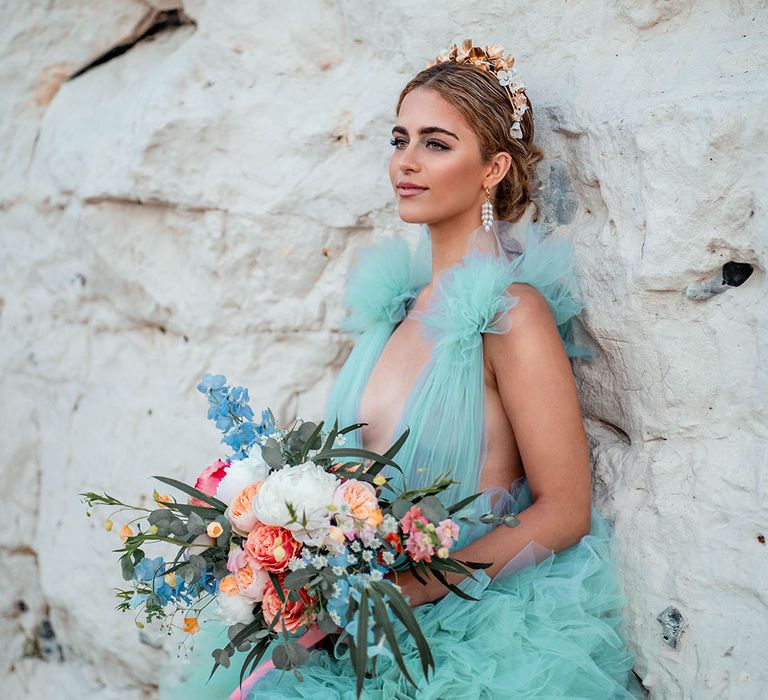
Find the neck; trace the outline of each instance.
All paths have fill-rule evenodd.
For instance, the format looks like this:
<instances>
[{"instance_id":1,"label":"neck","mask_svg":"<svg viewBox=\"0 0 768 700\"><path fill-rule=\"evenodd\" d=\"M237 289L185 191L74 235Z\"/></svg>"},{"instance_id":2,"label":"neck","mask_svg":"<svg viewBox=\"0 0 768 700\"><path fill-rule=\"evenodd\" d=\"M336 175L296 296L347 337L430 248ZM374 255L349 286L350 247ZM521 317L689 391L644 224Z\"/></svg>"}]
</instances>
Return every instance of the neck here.
<instances>
[{"instance_id":1,"label":"neck","mask_svg":"<svg viewBox=\"0 0 768 700\"><path fill-rule=\"evenodd\" d=\"M432 263L432 285L441 273L462 260L469 250L471 232L480 227L480 218L477 213L469 211L458 217L428 225L431 243Z\"/></svg>"}]
</instances>

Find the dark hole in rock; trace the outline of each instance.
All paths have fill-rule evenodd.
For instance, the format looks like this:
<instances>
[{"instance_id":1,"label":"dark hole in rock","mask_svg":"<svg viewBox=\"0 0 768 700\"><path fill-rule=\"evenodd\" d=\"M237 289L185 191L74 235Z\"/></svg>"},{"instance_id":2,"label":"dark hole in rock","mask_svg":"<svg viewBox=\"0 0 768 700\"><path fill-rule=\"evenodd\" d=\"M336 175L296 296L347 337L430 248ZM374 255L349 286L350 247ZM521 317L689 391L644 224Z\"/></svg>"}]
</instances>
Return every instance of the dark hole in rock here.
<instances>
[{"instance_id":1,"label":"dark hole in rock","mask_svg":"<svg viewBox=\"0 0 768 700\"><path fill-rule=\"evenodd\" d=\"M743 284L751 275L753 271L752 264L729 261L723 265L722 271L723 283L729 286L737 287Z\"/></svg>"}]
</instances>

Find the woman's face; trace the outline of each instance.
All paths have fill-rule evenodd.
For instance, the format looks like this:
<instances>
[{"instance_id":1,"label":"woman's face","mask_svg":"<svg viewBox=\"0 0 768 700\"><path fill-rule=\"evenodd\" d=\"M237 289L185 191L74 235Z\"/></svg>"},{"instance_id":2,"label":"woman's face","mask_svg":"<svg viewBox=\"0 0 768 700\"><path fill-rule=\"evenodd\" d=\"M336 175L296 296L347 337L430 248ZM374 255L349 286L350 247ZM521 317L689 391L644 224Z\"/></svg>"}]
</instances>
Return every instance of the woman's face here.
<instances>
[{"instance_id":1,"label":"woman's face","mask_svg":"<svg viewBox=\"0 0 768 700\"><path fill-rule=\"evenodd\" d=\"M434 224L450 220L475 219L479 225L482 203L485 199L483 183L488 174L488 165L482 163L479 140L459 111L436 91L426 88L417 88L408 93L402 101L396 124L392 131L393 152L389 165L389 176L397 197L400 217L404 222Z\"/></svg>"}]
</instances>

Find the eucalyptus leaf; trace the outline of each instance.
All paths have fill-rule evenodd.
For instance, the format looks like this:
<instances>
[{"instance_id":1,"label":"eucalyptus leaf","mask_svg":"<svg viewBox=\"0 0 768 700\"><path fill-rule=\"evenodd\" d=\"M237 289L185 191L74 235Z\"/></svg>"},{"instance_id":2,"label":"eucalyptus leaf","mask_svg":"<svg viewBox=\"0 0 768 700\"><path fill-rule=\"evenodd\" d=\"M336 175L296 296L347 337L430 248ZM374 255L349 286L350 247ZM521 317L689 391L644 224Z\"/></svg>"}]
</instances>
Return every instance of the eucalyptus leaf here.
<instances>
[{"instance_id":1,"label":"eucalyptus leaf","mask_svg":"<svg viewBox=\"0 0 768 700\"><path fill-rule=\"evenodd\" d=\"M203 533L206 529L206 524L201 516L193 512L189 514L187 522L187 528L188 534L196 536Z\"/></svg>"},{"instance_id":2,"label":"eucalyptus leaf","mask_svg":"<svg viewBox=\"0 0 768 700\"><path fill-rule=\"evenodd\" d=\"M233 641L237 635L241 632L247 627L247 623L236 623L228 627L227 632L228 637L230 641Z\"/></svg>"},{"instance_id":3,"label":"eucalyptus leaf","mask_svg":"<svg viewBox=\"0 0 768 700\"><path fill-rule=\"evenodd\" d=\"M400 498L397 498L392 504L391 508L392 514L396 519L401 520L412 506L411 502Z\"/></svg>"},{"instance_id":4,"label":"eucalyptus leaf","mask_svg":"<svg viewBox=\"0 0 768 700\"><path fill-rule=\"evenodd\" d=\"M161 508L156 510L152 511L148 517L148 520L151 525L158 525L164 521L170 520L173 516L172 512L166 508Z\"/></svg>"},{"instance_id":5,"label":"eucalyptus leaf","mask_svg":"<svg viewBox=\"0 0 768 700\"><path fill-rule=\"evenodd\" d=\"M435 523L438 523L448 517L448 512L437 497L433 495L430 495L420 500L418 504L421 509L424 516L429 520Z\"/></svg>"},{"instance_id":6,"label":"eucalyptus leaf","mask_svg":"<svg viewBox=\"0 0 768 700\"><path fill-rule=\"evenodd\" d=\"M216 649L211 653L217 664L225 668L229 668L230 662L230 656L225 649Z\"/></svg>"},{"instance_id":7,"label":"eucalyptus leaf","mask_svg":"<svg viewBox=\"0 0 768 700\"><path fill-rule=\"evenodd\" d=\"M175 536L180 538L186 536L188 533L187 527L185 525L181 520L177 518L173 518L168 522L168 526L171 534Z\"/></svg>"},{"instance_id":8,"label":"eucalyptus leaf","mask_svg":"<svg viewBox=\"0 0 768 700\"><path fill-rule=\"evenodd\" d=\"M275 668L283 670L290 670L293 666L288 654L285 644L276 645L273 650L271 658Z\"/></svg>"},{"instance_id":9,"label":"eucalyptus leaf","mask_svg":"<svg viewBox=\"0 0 768 700\"><path fill-rule=\"evenodd\" d=\"M261 448L262 457L267 464L271 469L281 469L284 463L282 452L280 445L274 438L269 438Z\"/></svg>"},{"instance_id":10,"label":"eucalyptus leaf","mask_svg":"<svg viewBox=\"0 0 768 700\"><path fill-rule=\"evenodd\" d=\"M126 554L120 558L120 562L123 579L127 581L132 579L135 569L129 554Z\"/></svg>"}]
</instances>

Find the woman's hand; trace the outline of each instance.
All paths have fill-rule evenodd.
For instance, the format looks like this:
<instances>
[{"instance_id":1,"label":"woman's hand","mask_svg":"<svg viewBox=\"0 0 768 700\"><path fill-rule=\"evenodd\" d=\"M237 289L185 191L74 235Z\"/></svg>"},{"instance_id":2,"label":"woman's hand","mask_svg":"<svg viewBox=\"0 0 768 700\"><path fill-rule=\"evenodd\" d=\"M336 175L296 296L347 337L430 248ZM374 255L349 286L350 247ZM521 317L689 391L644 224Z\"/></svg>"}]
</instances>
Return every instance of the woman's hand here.
<instances>
[{"instance_id":1,"label":"woman's hand","mask_svg":"<svg viewBox=\"0 0 768 700\"><path fill-rule=\"evenodd\" d=\"M410 607L415 607L433 601L442 594L433 590L434 583L437 583L433 577L428 577L426 585L422 584L415 578L411 572L407 571L391 571L385 575L386 579L398 585L401 589L403 596L408 598Z\"/></svg>"}]
</instances>

